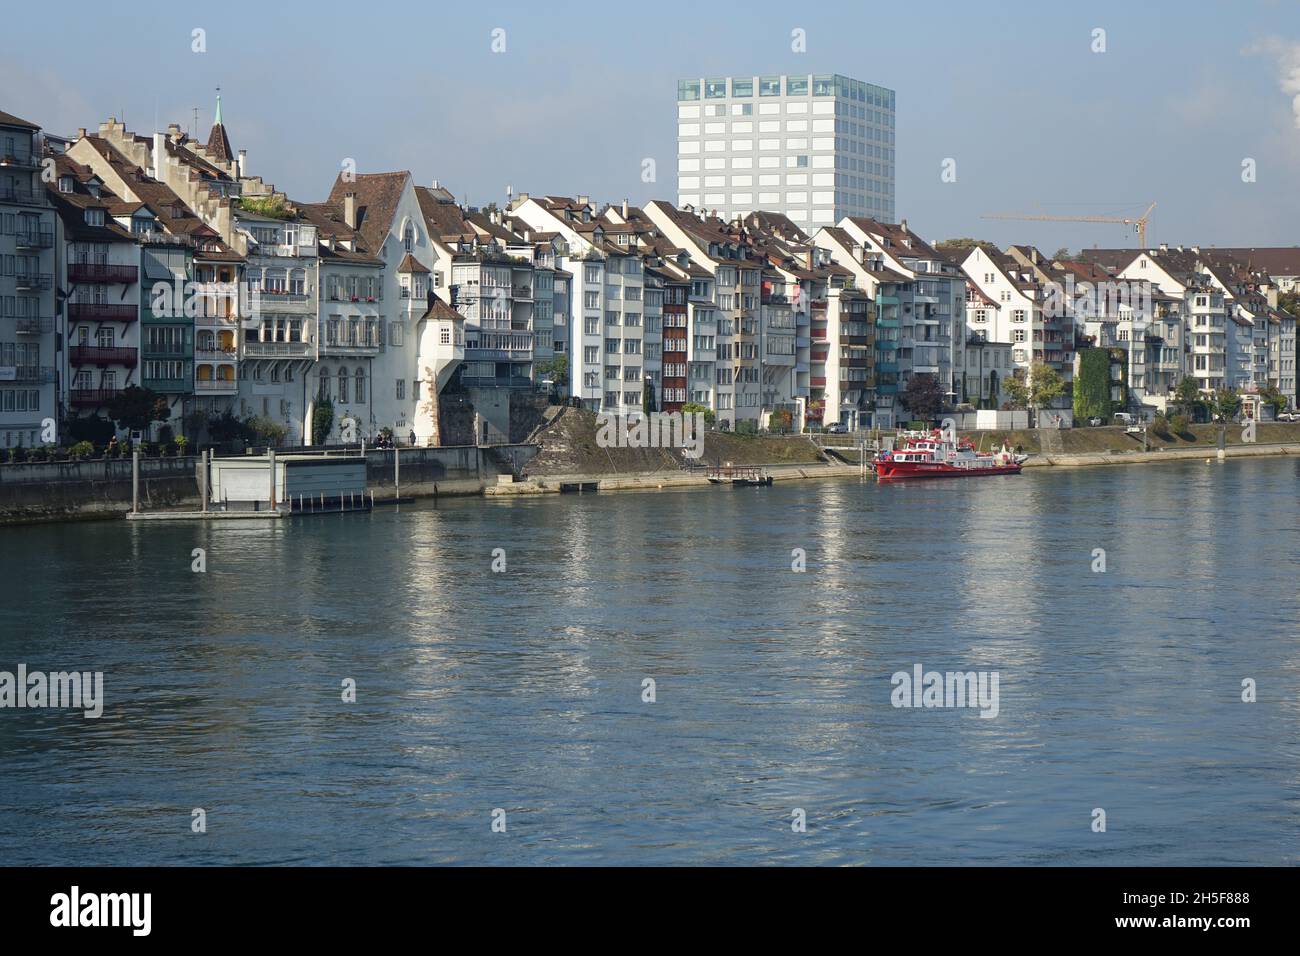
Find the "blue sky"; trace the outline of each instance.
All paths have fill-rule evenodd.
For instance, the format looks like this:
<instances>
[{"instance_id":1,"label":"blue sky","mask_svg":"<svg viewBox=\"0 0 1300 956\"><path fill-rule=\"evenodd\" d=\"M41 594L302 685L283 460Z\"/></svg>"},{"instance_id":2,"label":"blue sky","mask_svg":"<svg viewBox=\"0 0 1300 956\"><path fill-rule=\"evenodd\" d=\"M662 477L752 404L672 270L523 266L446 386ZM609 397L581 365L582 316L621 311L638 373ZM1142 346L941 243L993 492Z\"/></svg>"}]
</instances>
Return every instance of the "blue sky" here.
<instances>
[{"instance_id":1,"label":"blue sky","mask_svg":"<svg viewBox=\"0 0 1300 956\"><path fill-rule=\"evenodd\" d=\"M0 91L0 108L64 133L121 115L136 133L175 122L190 126L197 105L204 137L211 122L215 87L222 87L224 119L235 148L248 149L250 169L300 200L323 200L344 158L355 158L360 172L409 168L420 182L439 180L475 205L503 199L507 184L522 192L589 195L598 201L676 199L675 88L678 77L738 73L837 72L897 90L898 214L928 239L972 236L1045 248L1134 244L1122 225L984 221L989 212L1040 212L1056 215L1133 215L1156 200L1148 243L1300 245L1300 72L1300 0L1149 0L1143 3L946 2L906 3L591 3L291 2L198 6L144 2L112 15L102 4L62 3L56 20L38 3L8 8L0 55L11 68ZM658 182L641 182L642 159L657 162ZM793 29L806 30L807 53L791 52ZM956 159L957 182L941 182L941 163ZM191 51L193 29L205 29L207 52ZM504 29L506 52L492 53L492 30ZM1242 162L1255 160L1256 182L1242 182ZM1106 30L1106 52L1091 50L1096 28Z\"/></svg>"}]
</instances>

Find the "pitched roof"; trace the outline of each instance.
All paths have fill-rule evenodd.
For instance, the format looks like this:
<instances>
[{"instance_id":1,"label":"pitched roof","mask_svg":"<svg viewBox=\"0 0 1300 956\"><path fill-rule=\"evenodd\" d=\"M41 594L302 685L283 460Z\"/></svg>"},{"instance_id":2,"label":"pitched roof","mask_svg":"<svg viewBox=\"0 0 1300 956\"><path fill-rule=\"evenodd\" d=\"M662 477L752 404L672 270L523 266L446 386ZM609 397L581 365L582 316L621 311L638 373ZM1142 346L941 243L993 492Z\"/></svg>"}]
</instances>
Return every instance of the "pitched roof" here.
<instances>
[{"instance_id":1,"label":"pitched roof","mask_svg":"<svg viewBox=\"0 0 1300 956\"><path fill-rule=\"evenodd\" d=\"M27 128L34 131L41 129L38 125L22 119L12 114L0 110L0 125Z\"/></svg>"},{"instance_id":2,"label":"pitched roof","mask_svg":"<svg viewBox=\"0 0 1300 956\"><path fill-rule=\"evenodd\" d=\"M400 273L406 272L413 273L422 273L429 274L430 270L416 260L412 254L408 252L399 265L396 271Z\"/></svg>"},{"instance_id":3,"label":"pitched roof","mask_svg":"<svg viewBox=\"0 0 1300 956\"><path fill-rule=\"evenodd\" d=\"M337 177L326 202L342 209L345 196L352 194L356 196L357 227L371 249L378 253L392 226L400 199L407 183L411 178L409 171L392 172L355 175L353 181L346 181L342 172Z\"/></svg>"}]
</instances>

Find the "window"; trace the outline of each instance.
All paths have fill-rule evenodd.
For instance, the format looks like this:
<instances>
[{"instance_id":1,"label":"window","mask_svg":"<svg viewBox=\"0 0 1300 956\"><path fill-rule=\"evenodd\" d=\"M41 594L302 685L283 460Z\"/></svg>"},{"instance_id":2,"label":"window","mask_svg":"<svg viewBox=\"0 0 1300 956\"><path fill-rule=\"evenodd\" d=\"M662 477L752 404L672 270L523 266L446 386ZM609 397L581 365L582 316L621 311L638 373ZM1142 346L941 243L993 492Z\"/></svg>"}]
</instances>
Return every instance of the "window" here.
<instances>
[{"instance_id":1,"label":"window","mask_svg":"<svg viewBox=\"0 0 1300 956\"><path fill-rule=\"evenodd\" d=\"M712 78L704 80L704 97L708 99L726 98L726 78Z\"/></svg>"},{"instance_id":2,"label":"window","mask_svg":"<svg viewBox=\"0 0 1300 956\"><path fill-rule=\"evenodd\" d=\"M748 79L732 79L732 97L753 97L753 81L751 77Z\"/></svg>"},{"instance_id":3,"label":"window","mask_svg":"<svg viewBox=\"0 0 1300 956\"><path fill-rule=\"evenodd\" d=\"M786 81L786 93L790 96L804 96L808 94L808 79L805 75L801 77L788 77Z\"/></svg>"},{"instance_id":4,"label":"window","mask_svg":"<svg viewBox=\"0 0 1300 956\"><path fill-rule=\"evenodd\" d=\"M395 396L398 401L405 400L405 379L397 379L395 382Z\"/></svg>"},{"instance_id":5,"label":"window","mask_svg":"<svg viewBox=\"0 0 1300 956\"><path fill-rule=\"evenodd\" d=\"M408 222L403 231L403 244L406 252L412 252L415 244L415 234L414 227Z\"/></svg>"},{"instance_id":6,"label":"window","mask_svg":"<svg viewBox=\"0 0 1300 956\"><path fill-rule=\"evenodd\" d=\"M781 96L781 76L765 76L759 78L759 95L762 97Z\"/></svg>"}]
</instances>

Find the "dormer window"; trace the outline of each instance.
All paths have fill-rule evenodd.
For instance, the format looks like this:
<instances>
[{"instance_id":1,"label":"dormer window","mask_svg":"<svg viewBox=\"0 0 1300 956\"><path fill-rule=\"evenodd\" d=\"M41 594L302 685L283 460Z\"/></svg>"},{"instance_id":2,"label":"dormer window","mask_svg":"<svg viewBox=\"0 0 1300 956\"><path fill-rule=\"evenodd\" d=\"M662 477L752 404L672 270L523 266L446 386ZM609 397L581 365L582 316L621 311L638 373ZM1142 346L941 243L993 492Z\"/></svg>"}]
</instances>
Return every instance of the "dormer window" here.
<instances>
[{"instance_id":1,"label":"dormer window","mask_svg":"<svg viewBox=\"0 0 1300 956\"><path fill-rule=\"evenodd\" d=\"M96 198L99 198L101 193L99 182L93 180L87 184L87 188L91 195Z\"/></svg>"},{"instance_id":2,"label":"dormer window","mask_svg":"<svg viewBox=\"0 0 1300 956\"><path fill-rule=\"evenodd\" d=\"M72 176L60 176L58 182L58 188L60 193L72 193L74 189L74 180Z\"/></svg>"},{"instance_id":3,"label":"dormer window","mask_svg":"<svg viewBox=\"0 0 1300 956\"><path fill-rule=\"evenodd\" d=\"M414 227L408 223L403 230L403 243L405 251L412 252L415 244L415 236Z\"/></svg>"},{"instance_id":4,"label":"dormer window","mask_svg":"<svg viewBox=\"0 0 1300 956\"><path fill-rule=\"evenodd\" d=\"M105 217L104 210L100 209L85 209L85 224L92 226L103 226L105 223Z\"/></svg>"}]
</instances>

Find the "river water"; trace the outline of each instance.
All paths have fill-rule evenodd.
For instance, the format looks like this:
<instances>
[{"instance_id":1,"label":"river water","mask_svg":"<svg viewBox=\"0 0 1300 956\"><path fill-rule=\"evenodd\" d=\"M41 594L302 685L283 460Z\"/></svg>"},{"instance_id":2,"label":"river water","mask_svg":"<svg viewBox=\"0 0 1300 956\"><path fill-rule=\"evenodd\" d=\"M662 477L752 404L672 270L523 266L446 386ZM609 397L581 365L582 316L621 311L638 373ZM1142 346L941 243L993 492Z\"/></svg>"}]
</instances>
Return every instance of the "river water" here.
<instances>
[{"instance_id":1,"label":"river water","mask_svg":"<svg viewBox=\"0 0 1300 956\"><path fill-rule=\"evenodd\" d=\"M1295 460L1259 459L1074 470L1034 469L1017 478L881 485L854 480L788 481L766 489L696 489L505 500L457 499L351 515L221 524L100 522L0 530L0 671L102 671L103 717L66 709L0 709L0 860L7 864L424 864L663 863L938 864L1294 864L1300 861L1300 651ZM893 707L891 674L923 670L997 672L997 716L969 707ZM194 548L205 549L206 572L194 572ZM1256 702L1242 702L1244 680L1255 681Z\"/></svg>"}]
</instances>

